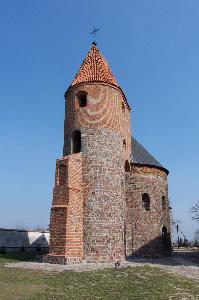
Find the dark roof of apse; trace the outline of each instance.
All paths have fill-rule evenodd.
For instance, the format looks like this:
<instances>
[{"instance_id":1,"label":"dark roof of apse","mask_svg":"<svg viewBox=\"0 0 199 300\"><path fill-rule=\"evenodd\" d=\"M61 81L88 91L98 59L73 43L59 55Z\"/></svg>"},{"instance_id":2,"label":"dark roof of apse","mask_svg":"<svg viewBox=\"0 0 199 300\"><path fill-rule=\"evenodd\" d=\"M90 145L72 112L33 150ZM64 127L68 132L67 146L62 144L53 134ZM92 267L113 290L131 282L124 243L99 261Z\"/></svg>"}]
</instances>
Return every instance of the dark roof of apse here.
<instances>
[{"instance_id":1,"label":"dark roof of apse","mask_svg":"<svg viewBox=\"0 0 199 300\"><path fill-rule=\"evenodd\" d=\"M154 166L159 168L164 169L164 171L168 174L169 172L165 167L160 164L160 162L159 162L145 149L136 139L132 137L131 139L132 143L132 163L134 163L144 165Z\"/></svg>"}]
</instances>

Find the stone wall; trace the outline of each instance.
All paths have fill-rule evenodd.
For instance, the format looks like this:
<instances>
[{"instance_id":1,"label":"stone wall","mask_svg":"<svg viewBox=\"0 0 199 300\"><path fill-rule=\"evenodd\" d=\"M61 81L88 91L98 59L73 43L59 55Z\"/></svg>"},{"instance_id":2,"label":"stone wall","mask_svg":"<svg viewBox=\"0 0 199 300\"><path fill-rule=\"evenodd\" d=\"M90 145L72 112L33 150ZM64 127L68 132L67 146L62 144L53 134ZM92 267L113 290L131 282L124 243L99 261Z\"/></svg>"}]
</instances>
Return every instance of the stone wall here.
<instances>
[{"instance_id":1,"label":"stone wall","mask_svg":"<svg viewBox=\"0 0 199 300\"><path fill-rule=\"evenodd\" d=\"M84 202L84 258L88 261L110 261L124 258L124 218L125 206L124 195L124 168L123 164L124 160L124 152L120 135L117 133L107 129L82 129L82 139L83 141L82 150L85 154L85 165L83 171L83 176L86 186Z\"/></svg>"},{"instance_id":2,"label":"stone wall","mask_svg":"<svg viewBox=\"0 0 199 300\"><path fill-rule=\"evenodd\" d=\"M124 193L124 168L125 160L131 157L130 113L129 108L125 101L123 95L119 89L111 85L99 83L87 83L79 84L70 89L66 96L65 138L64 155L71 154L72 150L71 141L71 137L74 130L81 130L81 150L83 157L84 214L83 220L84 236L84 254L83 258L88 261L106 261L124 258L124 212L125 208ZM77 96L81 91L87 94L87 103L86 107L80 107Z\"/></svg>"},{"instance_id":3,"label":"stone wall","mask_svg":"<svg viewBox=\"0 0 199 300\"><path fill-rule=\"evenodd\" d=\"M99 83L91 83L79 84L70 89L66 96L66 111L64 131L64 157L57 161L56 174L56 183L53 195L53 203L51 217L50 260L54 262L54 258L59 256L62 262L63 255L65 263L69 259L78 257L87 261L107 261L125 258L124 245L124 229L125 195L124 186L125 176L124 167L126 159L130 160L131 154L130 115L128 104L127 106L121 90L111 85ZM74 148L72 137L75 129L81 131L81 153L73 154ZM83 92L87 94L87 103L86 107L80 107L77 96L79 92ZM76 187L71 188L69 177L77 177L73 182ZM75 164L76 158L81 156L81 165ZM75 174L81 172L79 177Z\"/></svg>"},{"instance_id":4,"label":"stone wall","mask_svg":"<svg viewBox=\"0 0 199 300\"><path fill-rule=\"evenodd\" d=\"M132 165L130 172L125 172L126 161L130 169L131 150L130 113L129 107L120 89L110 84L99 82L88 82L74 85L66 92L65 97L64 148L64 157L57 161L55 184L51 214L51 220L50 255L44 259L47 261L67 263L73 261L114 261L122 259L131 254L156 255L162 254L162 229L164 225L170 233L169 222L168 195L167 188L167 177L165 172L155 167ZM150 196L150 211L143 210L142 196L145 192ZM86 94L86 105L81 105L77 95ZM163 210L161 204L162 197L164 197L165 205Z\"/></svg>"},{"instance_id":5,"label":"stone wall","mask_svg":"<svg viewBox=\"0 0 199 300\"><path fill-rule=\"evenodd\" d=\"M126 227L126 232L125 236L126 244L126 252L127 256L132 254L137 255L156 256L169 255L171 250L169 237L170 233L170 222L169 209L168 196L167 175L164 170L162 170L156 167L133 165L132 164L130 172L126 172L126 219L125 223ZM150 210L146 210L142 198L142 194L148 194L150 198ZM165 245L163 250L162 235L162 229L164 225L167 229L167 245Z\"/></svg>"}]
</instances>

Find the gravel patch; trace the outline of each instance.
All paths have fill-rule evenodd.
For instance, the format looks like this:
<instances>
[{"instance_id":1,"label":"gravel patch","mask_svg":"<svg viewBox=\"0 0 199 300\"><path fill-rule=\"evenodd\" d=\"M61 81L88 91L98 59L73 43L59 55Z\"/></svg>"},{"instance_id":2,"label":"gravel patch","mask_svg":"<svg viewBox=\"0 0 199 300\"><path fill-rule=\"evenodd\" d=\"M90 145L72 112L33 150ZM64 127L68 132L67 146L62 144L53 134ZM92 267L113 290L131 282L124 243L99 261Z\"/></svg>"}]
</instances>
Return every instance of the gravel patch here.
<instances>
[{"instance_id":1,"label":"gravel patch","mask_svg":"<svg viewBox=\"0 0 199 300\"><path fill-rule=\"evenodd\" d=\"M61 272L70 271L81 272L97 270L102 269L111 268L115 268L114 263L90 263L72 264L68 265L54 264L35 262L19 262L17 263L8 263L4 265L5 267L14 268L30 269L39 270L50 272ZM128 266L128 262L125 261L121 263L121 267L123 267L123 268Z\"/></svg>"},{"instance_id":2,"label":"gravel patch","mask_svg":"<svg viewBox=\"0 0 199 300\"><path fill-rule=\"evenodd\" d=\"M199 267L197 266L187 266L183 265L179 266L173 266L153 265L153 267L159 267L159 268L168 272L171 272L181 276L189 278L193 278L199 280Z\"/></svg>"},{"instance_id":3,"label":"gravel patch","mask_svg":"<svg viewBox=\"0 0 199 300\"><path fill-rule=\"evenodd\" d=\"M168 272L173 273L180 275L184 277L193 278L199 280L199 266L191 263L187 260L178 257L174 258L166 258L150 260L151 259L133 259L129 261L122 261L120 268L131 267L146 266L155 267L164 270ZM103 269L111 268L115 268L114 263L86 263L66 265L53 264L37 262L20 262L16 263L11 263L5 264L5 267L12 268L16 268L36 270L40 270L46 272L64 272L69 271L82 272Z\"/></svg>"}]
</instances>

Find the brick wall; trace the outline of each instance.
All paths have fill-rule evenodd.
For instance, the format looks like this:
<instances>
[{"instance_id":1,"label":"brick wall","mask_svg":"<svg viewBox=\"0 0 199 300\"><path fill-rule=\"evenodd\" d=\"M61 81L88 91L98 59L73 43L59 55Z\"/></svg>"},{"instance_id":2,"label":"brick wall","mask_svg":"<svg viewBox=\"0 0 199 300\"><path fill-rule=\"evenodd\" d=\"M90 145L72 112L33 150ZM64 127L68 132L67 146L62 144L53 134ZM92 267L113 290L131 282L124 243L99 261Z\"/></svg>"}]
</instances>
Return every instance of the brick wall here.
<instances>
[{"instance_id":1,"label":"brick wall","mask_svg":"<svg viewBox=\"0 0 199 300\"><path fill-rule=\"evenodd\" d=\"M137 254L146 255L162 255L162 226L166 227L169 235L170 230L168 202L167 181L166 173L162 170L154 167L140 166L133 164L130 172L126 172L124 167L126 160L130 161L131 153L130 111L121 90L115 86L106 83L96 82L74 84L66 93L64 132L64 157L58 160L56 166L56 174L51 217L50 254L46 260L53 262L86 261L114 261L125 258L125 255ZM144 210L142 196L146 192L150 197L150 211ZM80 107L78 97L80 91L87 95L87 107ZM73 134L76 129L81 136L81 143L74 148ZM164 197L165 205L164 211L161 205L162 197ZM75 149L79 149L80 153L73 154Z\"/></svg>"},{"instance_id":2,"label":"brick wall","mask_svg":"<svg viewBox=\"0 0 199 300\"><path fill-rule=\"evenodd\" d=\"M83 256L83 201L82 178L82 157L81 153L76 154L57 160L56 168L55 185L53 192L53 200L51 212L50 227L50 249L49 256L58 255L65 256L76 259L77 257L82 258Z\"/></svg>"},{"instance_id":3,"label":"brick wall","mask_svg":"<svg viewBox=\"0 0 199 300\"><path fill-rule=\"evenodd\" d=\"M83 258L89 261L107 261L124 258L124 218L125 206L124 177L125 174L124 169L125 160L130 158L131 154L130 115L129 109L125 102L122 94L119 89L108 84L98 83L84 83L73 87L66 95L65 139L64 150L64 155L70 156L72 149L71 141L73 130L81 130L81 143L83 182L83 196L84 200L83 221L83 243L84 247ZM76 96L80 92L87 92L87 107L80 107ZM126 147L122 144L125 139Z\"/></svg>"},{"instance_id":4,"label":"brick wall","mask_svg":"<svg viewBox=\"0 0 199 300\"><path fill-rule=\"evenodd\" d=\"M130 112L128 107L120 90L113 86L107 84L99 83L84 83L76 86L69 90L69 91L66 95L64 137L65 135L64 151L64 155L67 155L71 153L71 135L74 129L91 128L91 129L98 128L106 128L111 130L120 134L121 138L126 141L126 149L125 153L126 159L130 160L131 154L131 145ZM79 107L78 100L76 96L80 91L85 91L87 95L88 102L87 107ZM124 109L121 107L124 106Z\"/></svg>"}]
</instances>

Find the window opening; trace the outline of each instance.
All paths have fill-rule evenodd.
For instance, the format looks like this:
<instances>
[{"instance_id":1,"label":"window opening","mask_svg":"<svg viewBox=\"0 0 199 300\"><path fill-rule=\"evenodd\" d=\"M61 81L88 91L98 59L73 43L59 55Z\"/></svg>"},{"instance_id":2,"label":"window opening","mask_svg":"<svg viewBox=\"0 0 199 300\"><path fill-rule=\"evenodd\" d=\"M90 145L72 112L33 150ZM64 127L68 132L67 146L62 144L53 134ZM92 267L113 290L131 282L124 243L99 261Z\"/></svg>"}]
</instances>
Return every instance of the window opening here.
<instances>
[{"instance_id":1,"label":"window opening","mask_svg":"<svg viewBox=\"0 0 199 300\"><path fill-rule=\"evenodd\" d=\"M81 150L81 132L79 130L75 130L72 135L72 151L73 155L75 153L79 153Z\"/></svg>"},{"instance_id":2,"label":"window opening","mask_svg":"<svg viewBox=\"0 0 199 300\"><path fill-rule=\"evenodd\" d=\"M165 196L162 196L162 210L165 210L166 208L166 201Z\"/></svg>"},{"instance_id":3,"label":"window opening","mask_svg":"<svg viewBox=\"0 0 199 300\"><path fill-rule=\"evenodd\" d=\"M85 92L80 92L77 94L78 104L79 102L79 107L86 107L87 105L87 93Z\"/></svg>"},{"instance_id":4,"label":"window opening","mask_svg":"<svg viewBox=\"0 0 199 300\"><path fill-rule=\"evenodd\" d=\"M145 192L142 196L142 204L143 208L147 211L150 211L150 198L148 194L146 193Z\"/></svg>"},{"instance_id":5,"label":"window opening","mask_svg":"<svg viewBox=\"0 0 199 300\"><path fill-rule=\"evenodd\" d=\"M125 163L125 171L128 172L130 171L130 165L128 160L126 160Z\"/></svg>"}]
</instances>

